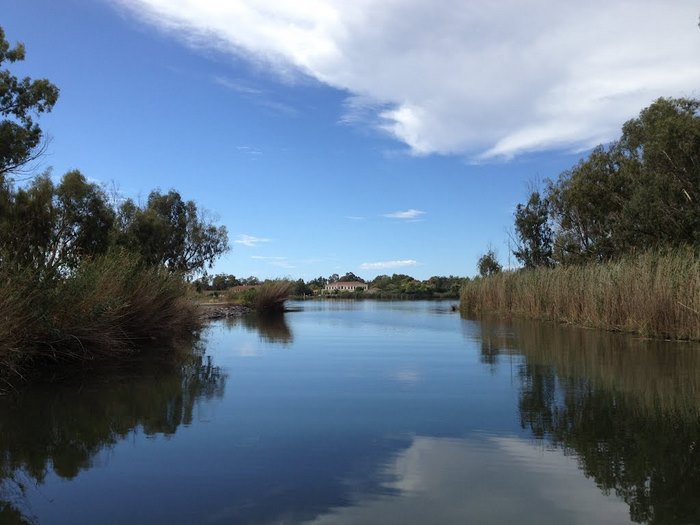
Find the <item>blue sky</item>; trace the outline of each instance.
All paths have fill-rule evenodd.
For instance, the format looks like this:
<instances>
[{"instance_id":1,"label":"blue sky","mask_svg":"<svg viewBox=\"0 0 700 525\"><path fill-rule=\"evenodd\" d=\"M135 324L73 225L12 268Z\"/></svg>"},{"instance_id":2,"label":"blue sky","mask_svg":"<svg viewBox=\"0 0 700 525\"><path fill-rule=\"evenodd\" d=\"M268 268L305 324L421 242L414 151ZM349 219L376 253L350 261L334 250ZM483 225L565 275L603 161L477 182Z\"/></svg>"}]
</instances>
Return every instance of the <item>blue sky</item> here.
<instances>
[{"instance_id":1,"label":"blue sky","mask_svg":"<svg viewBox=\"0 0 700 525\"><path fill-rule=\"evenodd\" d=\"M384 1L299 0L295 2L228 0L3 0L0 21L8 40L25 42L28 60L12 67L13 73L48 78L62 90L59 102L40 122L52 139L42 167L51 167L56 177L76 167L89 178L117 188L122 195L144 200L151 189L177 189L228 228L232 249L212 270L240 276L311 278L350 271L369 279L381 273L406 273L422 279L435 275L474 275L478 257L491 245L506 266L514 206L525 199L531 182L556 177L594 145L615 138L622 123L659 96L700 96L700 37L697 2L656 0L568 2L521 1L485 2L446 0L439 4L425 0Z\"/></svg>"}]
</instances>

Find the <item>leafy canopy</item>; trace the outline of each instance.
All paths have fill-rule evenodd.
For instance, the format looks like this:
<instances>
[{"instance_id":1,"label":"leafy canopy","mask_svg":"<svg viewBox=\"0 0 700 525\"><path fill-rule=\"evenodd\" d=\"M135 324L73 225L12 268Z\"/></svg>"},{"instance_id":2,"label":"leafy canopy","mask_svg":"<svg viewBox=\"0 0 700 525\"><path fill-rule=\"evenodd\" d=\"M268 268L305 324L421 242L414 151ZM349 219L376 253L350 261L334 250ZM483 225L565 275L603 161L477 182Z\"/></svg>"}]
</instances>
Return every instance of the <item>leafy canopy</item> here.
<instances>
[{"instance_id":1,"label":"leafy canopy","mask_svg":"<svg viewBox=\"0 0 700 525\"><path fill-rule=\"evenodd\" d=\"M58 88L45 79L32 80L28 77L19 79L6 69L0 69L0 180L11 174L15 174L41 154L42 130L34 120L39 114L51 111L58 98L59 92ZM0 67L6 63L14 63L25 59L25 48L21 43L11 47L5 36L4 30L0 26Z\"/></svg>"}]
</instances>

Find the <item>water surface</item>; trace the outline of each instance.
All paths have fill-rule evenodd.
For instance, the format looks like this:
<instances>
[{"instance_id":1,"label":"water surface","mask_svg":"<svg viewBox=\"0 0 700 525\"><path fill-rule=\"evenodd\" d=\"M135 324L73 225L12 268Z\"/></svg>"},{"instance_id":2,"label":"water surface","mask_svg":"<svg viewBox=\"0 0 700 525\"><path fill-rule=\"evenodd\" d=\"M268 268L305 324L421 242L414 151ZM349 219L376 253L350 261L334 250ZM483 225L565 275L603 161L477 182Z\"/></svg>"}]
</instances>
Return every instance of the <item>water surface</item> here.
<instances>
[{"instance_id":1,"label":"water surface","mask_svg":"<svg viewBox=\"0 0 700 525\"><path fill-rule=\"evenodd\" d=\"M136 368L85 373L59 383L34 386L0 400L0 523L78 524L111 523L322 523L700 523L700 349L697 345L646 341L628 336L535 323L462 319L442 302L300 302L302 311L263 321L253 317L213 323L198 346L177 362L144 362Z\"/></svg>"}]
</instances>

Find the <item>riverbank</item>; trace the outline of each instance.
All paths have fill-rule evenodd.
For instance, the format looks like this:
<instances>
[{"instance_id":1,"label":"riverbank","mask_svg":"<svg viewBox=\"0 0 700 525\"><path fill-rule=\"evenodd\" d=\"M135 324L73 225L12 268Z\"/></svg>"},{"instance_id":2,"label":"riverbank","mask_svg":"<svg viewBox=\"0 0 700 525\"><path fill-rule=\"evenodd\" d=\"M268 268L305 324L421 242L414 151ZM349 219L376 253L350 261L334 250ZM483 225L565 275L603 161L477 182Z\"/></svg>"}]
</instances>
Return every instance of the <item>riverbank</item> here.
<instances>
[{"instance_id":1,"label":"riverbank","mask_svg":"<svg viewBox=\"0 0 700 525\"><path fill-rule=\"evenodd\" d=\"M463 285L460 298L460 306L463 312L470 314L494 313L505 315L553 321L609 330L634 333L648 337L684 340L700 340L700 260L693 250L678 250L666 253L648 253L623 258L613 262L594 264L502 272L488 277L474 279Z\"/></svg>"},{"instance_id":2,"label":"riverbank","mask_svg":"<svg viewBox=\"0 0 700 525\"><path fill-rule=\"evenodd\" d=\"M136 258L124 253L115 253L87 261L72 275L59 279L38 280L32 272L9 272L0 267L0 278L5 284L0 301L0 381L11 383L63 363L125 359L148 348L169 348L181 341L190 340L203 324L196 305L189 298L189 286L179 275L171 273L160 267L146 267Z\"/></svg>"},{"instance_id":3,"label":"riverbank","mask_svg":"<svg viewBox=\"0 0 700 525\"><path fill-rule=\"evenodd\" d=\"M4 292L0 299L0 392L5 388L54 371L64 365L131 360L147 352L166 352L192 343L203 325L210 321L244 316L254 311L265 313L283 312L288 286L277 283L262 287L250 304L226 302L199 302L192 296L191 287L181 276L159 267L144 266L138 259L125 253L115 253L86 262L75 273L67 278L41 282L29 271L20 275L0 272L0 282L5 282Z\"/></svg>"},{"instance_id":4,"label":"riverbank","mask_svg":"<svg viewBox=\"0 0 700 525\"><path fill-rule=\"evenodd\" d=\"M198 306L200 317L203 321L211 321L233 317L239 317L250 313L254 310L248 306L240 304L212 303L199 303Z\"/></svg>"}]
</instances>

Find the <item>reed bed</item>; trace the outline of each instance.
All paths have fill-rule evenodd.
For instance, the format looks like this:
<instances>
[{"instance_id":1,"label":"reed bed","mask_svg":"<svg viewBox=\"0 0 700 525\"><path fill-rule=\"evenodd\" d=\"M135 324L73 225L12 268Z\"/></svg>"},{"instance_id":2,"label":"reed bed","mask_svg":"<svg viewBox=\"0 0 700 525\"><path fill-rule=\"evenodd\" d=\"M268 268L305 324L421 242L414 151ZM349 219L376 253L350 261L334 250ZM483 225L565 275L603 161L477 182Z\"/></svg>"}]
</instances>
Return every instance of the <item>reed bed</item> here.
<instances>
[{"instance_id":1,"label":"reed bed","mask_svg":"<svg viewBox=\"0 0 700 525\"><path fill-rule=\"evenodd\" d=\"M275 313L284 312L285 302L289 297L293 288L294 283L287 280L273 280L265 282L256 289L253 297L251 306L259 313Z\"/></svg>"},{"instance_id":2,"label":"reed bed","mask_svg":"<svg viewBox=\"0 0 700 525\"><path fill-rule=\"evenodd\" d=\"M200 321L194 304L187 297L188 289L183 279L160 268L145 267L134 257L122 252L88 260L72 275L50 282L38 283L25 276L3 276L6 284L0 303L0 378L23 374L51 362L91 360L117 358L130 354L145 346L164 347L192 335L199 326Z\"/></svg>"},{"instance_id":3,"label":"reed bed","mask_svg":"<svg viewBox=\"0 0 700 525\"><path fill-rule=\"evenodd\" d=\"M462 287L460 301L462 311L469 314L495 313L554 321L610 330L636 333L644 336L673 339L700 340L700 258L693 250L677 250L672 252L660 253L649 252L606 263L502 272L493 276L471 280Z\"/></svg>"}]
</instances>

